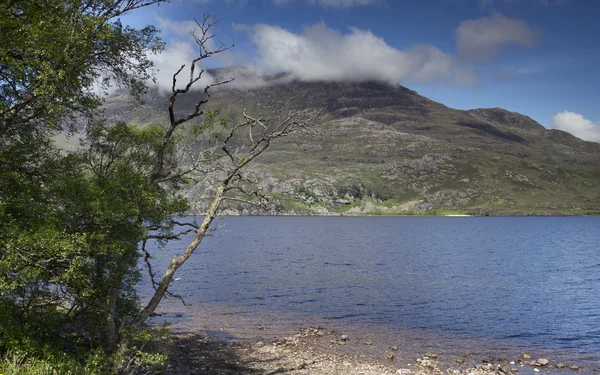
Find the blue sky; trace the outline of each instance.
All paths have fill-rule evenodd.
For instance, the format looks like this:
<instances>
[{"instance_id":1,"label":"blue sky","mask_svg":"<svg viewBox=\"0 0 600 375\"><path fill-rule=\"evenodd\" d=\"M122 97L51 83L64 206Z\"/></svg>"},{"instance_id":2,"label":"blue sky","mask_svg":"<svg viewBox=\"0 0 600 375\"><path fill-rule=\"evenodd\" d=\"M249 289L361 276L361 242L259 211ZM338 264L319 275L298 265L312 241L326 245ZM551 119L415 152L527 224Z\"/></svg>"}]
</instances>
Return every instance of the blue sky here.
<instances>
[{"instance_id":1,"label":"blue sky","mask_svg":"<svg viewBox=\"0 0 600 375\"><path fill-rule=\"evenodd\" d=\"M227 44L235 42L235 48L209 62L207 66L244 65L265 73L285 71L302 80L352 80L375 79L401 84L450 107L462 109L500 107L528 115L545 126L563 129L584 139L600 142L600 25L600 0L432 0L412 1L390 0L173 0L166 4L141 9L125 17L122 21L137 27L152 23L160 28L167 45L167 51L156 59L159 80L168 85L173 69L191 58L195 52L191 38L185 33L193 26L192 19L202 19L204 12L214 15L220 20L216 28L217 38Z\"/></svg>"}]
</instances>

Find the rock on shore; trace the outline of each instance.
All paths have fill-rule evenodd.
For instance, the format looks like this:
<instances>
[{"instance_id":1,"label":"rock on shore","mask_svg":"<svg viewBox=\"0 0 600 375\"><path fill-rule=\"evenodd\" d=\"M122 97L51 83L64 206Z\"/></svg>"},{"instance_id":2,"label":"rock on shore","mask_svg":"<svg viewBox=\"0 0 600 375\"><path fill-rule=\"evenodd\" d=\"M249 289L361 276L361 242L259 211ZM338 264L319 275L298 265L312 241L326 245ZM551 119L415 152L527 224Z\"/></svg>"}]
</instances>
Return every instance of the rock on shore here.
<instances>
[{"instance_id":1,"label":"rock on shore","mask_svg":"<svg viewBox=\"0 0 600 375\"><path fill-rule=\"evenodd\" d=\"M419 358L415 358L414 363L401 365L394 362L395 354L402 354L402 347L392 347L388 353L383 353L380 361L364 355L343 355L336 351L337 346L352 342L352 338L316 328L308 328L293 336L267 343L263 342L238 343L209 338L194 334L176 334L170 352L168 374L232 375L238 374L338 375L343 374L378 375L428 375L432 374L467 375L509 375L518 374L518 370L515 366L487 363L480 365L459 365L452 367L439 363L436 353L426 353Z\"/></svg>"}]
</instances>

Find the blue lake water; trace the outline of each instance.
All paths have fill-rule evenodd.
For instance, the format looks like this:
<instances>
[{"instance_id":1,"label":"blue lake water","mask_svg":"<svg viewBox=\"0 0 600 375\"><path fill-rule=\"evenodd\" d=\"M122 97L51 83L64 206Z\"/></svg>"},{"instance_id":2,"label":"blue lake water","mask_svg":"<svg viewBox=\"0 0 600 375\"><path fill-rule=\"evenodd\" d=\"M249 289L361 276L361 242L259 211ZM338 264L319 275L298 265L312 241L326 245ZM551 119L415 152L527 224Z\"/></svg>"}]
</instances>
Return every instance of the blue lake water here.
<instances>
[{"instance_id":1,"label":"blue lake water","mask_svg":"<svg viewBox=\"0 0 600 375\"><path fill-rule=\"evenodd\" d=\"M220 228L213 237L207 238L178 275L172 291L183 296L193 307L182 307L174 300L167 300L160 309L180 313L171 316L173 323L213 330L220 324L227 324L233 336L250 338L282 333L297 326L318 324L372 336L383 345L400 344L418 353L430 349L454 355L460 354L514 356L527 352L582 365L588 369L600 369L600 217L232 217L215 222ZM186 242L172 242L164 249L153 249L157 267L163 267ZM140 295L147 296L149 290L141 288Z\"/></svg>"}]
</instances>

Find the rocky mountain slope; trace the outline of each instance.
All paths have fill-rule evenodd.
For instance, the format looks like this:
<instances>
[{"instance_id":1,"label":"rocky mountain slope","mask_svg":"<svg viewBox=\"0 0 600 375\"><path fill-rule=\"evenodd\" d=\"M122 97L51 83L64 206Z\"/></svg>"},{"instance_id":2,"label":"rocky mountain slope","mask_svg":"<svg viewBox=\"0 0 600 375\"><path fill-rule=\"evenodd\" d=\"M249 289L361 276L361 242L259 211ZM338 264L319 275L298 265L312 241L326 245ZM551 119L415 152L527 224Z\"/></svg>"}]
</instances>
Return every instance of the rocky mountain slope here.
<instances>
[{"instance_id":1,"label":"rocky mountain slope","mask_svg":"<svg viewBox=\"0 0 600 375\"><path fill-rule=\"evenodd\" d=\"M600 144L583 141L563 131L548 130L527 116L497 108L464 111L452 109L424 97L404 87L372 82L355 83L281 82L255 89L222 89L215 93L210 101L212 108L220 108L222 115L238 120L244 107L251 113L269 114L284 108L324 108L322 121L305 131L277 141L250 170L262 190L272 194L274 206L272 213L303 214L476 214L481 215L600 214ZM143 105L135 105L123 95L110 97L105 106L107 117L143 124L166 121L167 96L154 91L147 96ZM210 184L201 182L189 190L190 197L201 209L205 203L202 198ZM254 209L242 206L231 206L231 212L260 213ZM187 98L179 104L182 111L196 98Z\"/></svg>"}]
</instances>

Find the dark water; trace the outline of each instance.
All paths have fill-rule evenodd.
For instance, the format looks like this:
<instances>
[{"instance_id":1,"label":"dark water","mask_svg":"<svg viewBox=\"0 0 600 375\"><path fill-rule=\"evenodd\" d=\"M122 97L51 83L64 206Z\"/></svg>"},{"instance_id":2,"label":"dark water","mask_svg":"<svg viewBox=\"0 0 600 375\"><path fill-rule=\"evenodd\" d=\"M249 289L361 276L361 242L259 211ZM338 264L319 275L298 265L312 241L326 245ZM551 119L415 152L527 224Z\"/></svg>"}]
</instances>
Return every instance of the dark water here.
<instances>
[{"instance_id":1,"label":"dark water","mask_svg":"<svg viewBox=\"0 0 600 375\"><path fill-rule=\"evenodd\" d=\"M517 356L524 351L551 358L552 362L567 361L591 369L600 369L600 217L453 218L415 217L231 217L216 223L223 226L213 238L208 238L179 273L173 291L182 295L193 307L184 309L174 301L166 301L161 311L180 311L181 320L172 315L174 322L191 328L200 325L210 330L223 323L233 336L249 338L281 333L301 325L320 324L362 334L387 344L398 342L417 353L430 349L451 354L469 353L475 355ZM165 250L154 250L157 264L165 264L185 242L171 243Z\"/></svg>"}]
</instances>

